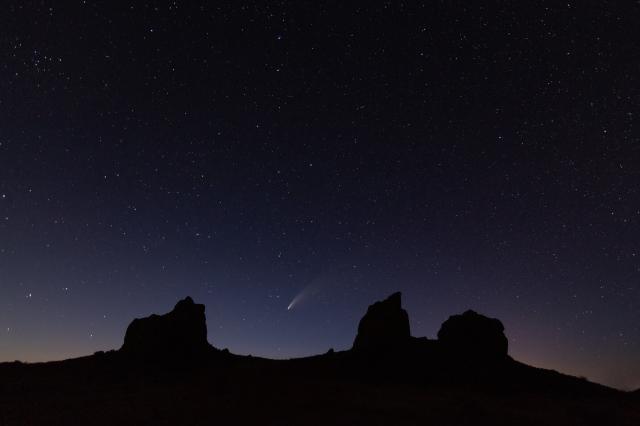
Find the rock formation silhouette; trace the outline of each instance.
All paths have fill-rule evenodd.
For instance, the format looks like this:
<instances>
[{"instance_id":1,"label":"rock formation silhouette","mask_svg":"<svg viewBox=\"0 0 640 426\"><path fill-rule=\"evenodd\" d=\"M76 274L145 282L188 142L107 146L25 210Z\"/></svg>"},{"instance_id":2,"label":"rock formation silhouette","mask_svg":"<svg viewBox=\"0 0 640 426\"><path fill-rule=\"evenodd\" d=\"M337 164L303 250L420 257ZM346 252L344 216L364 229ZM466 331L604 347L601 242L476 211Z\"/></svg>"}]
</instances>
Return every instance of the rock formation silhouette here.
<instances>
[{"instance_id":1,"label":"rock formation silhouette","mask_svg":"<svg viewBox=\"0 0 640 426\"><path fill-rule=\"evenodd\" d=\"M459 361L463 359L474 362L498 362L506 359L508 350L508 341L504 333L504 326L498 319L490 318L470 310L458 315L453 315L442 324L438 336L438 340L433 340L422 337L412 337L410 333L409 317L406 311L402 308L401 293L397 292L382 301L371 304L359 323L358 332L352 348L353 352L366 352L372 355L394 353L401 356L418 356L436 359L440 362Z\"/></svg>"},{"instance_id":2,"label":"rock formation silhouette","mask_svg":"<svg viewBox=\"0 0 640 426\"><path fill-rule=\"evenodd\" d=\"M393 346L405 343L410 337L410 327L408 313L402 308L401 301L401 292L396 292L383 301L379 301L369 306L366 313L361 320L358 327L358 332L353 344L353 350L391 349Z\"/></svg>"},{"instance_id":3,"label":"rock formation silhouette","mask_svg":"<svg viewBox=\"0 0 640 426\"><path fill-rule=\"evenodd\" d=\"M508 344L501 321L469 311L450 317L441 327L437 340L410 336L408 313L402 308L400 292L370 306L360 322L353 348L345 351L329 351L322 355L286 360L272 360L216 350L208 342L204 307L188 297L178 302L170 313L134 320L127 329L122 349L74 359L42 364L0 363L0 425L53 424L350 424L372 424L511 425L516 424L637 426L640 422L639 392L626 394L582 379L526 365L507 356Z\"/></svg>"},{"instance_id":4,"label":"rock formation silhouette","mask_svg":"<svg viewBox=\"0 0 640 426\"><path fill-rule=\"evenodd\" d=\"M134 319L127 328L123 345L119 351L129 357L148 360L160 360L191 359L204 356L212 349L207 340L207 331L204 305L195 303L190 296L178 302L172 311L163 315L154 314L148 317L140 319Z\"/></svg>"},{"instance_id":5,"label":"rock formation silhouette","mask_svg":"<svg viewBox=\"0 0 640 426\"><path fill-rule=\"evenodd\" d=\"M508 341L504 333L504 327L501 321L481 315L469 309L462 314L450 316L442 325L438 333L438 341L446 352L456 357L485 362L490 361L499 361L506 358L508 351Z\"/></svg>"}]
</instances>

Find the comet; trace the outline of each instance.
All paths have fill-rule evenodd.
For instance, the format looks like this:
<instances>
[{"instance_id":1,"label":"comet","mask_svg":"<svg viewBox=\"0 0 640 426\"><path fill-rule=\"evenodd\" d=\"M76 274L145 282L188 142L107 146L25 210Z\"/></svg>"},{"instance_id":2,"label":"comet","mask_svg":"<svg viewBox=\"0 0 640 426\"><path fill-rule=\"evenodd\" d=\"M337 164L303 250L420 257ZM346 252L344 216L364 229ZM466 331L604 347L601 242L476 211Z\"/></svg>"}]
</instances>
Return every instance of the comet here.
<instances>
[{"instance_id":1,"label":"comet","mask_svg":"<svg viewBox=\"0 0 640 426\"><path fill-rule=\"evenodd\" d=\"M309 297L317 292L317 287L313 285L308 285L299 292L292 300L287 307L287 310L290 311L303 301Z\"/></svg>"}]
</instances>

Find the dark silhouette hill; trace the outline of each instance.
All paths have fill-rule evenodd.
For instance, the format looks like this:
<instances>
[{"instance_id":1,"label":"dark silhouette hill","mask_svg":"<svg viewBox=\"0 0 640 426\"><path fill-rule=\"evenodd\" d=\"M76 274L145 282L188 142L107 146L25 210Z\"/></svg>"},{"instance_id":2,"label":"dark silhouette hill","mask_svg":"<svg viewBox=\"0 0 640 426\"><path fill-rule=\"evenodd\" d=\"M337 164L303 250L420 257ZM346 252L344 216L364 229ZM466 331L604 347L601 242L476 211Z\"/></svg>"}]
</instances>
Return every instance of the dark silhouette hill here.
<instances>
[{"instance_id":1,"label":"dark silhouette hill","mask_svg":"<svg viewBox=\"0 0 640 426\"><path fill-rule=\"evenodd\" d=\"M443 425L640 425L640 403L637 392L627 393L556 372L532 367L512 359L508 354L508 344L501 321L470 311L452 316L443 323L436 340L411 336L408 313L402 308L401 293L395 293L386 299L370 306L360 322L353 348L300 359L276 360L236 355L216 349L207 342L205 308L188 297L178 302L170 313L135 320L128 326L121 349L65 361L33 364L13 363L0 364L0 425L147 424L190 424L393 425L439 424Z\"/></svg>"}]
</instances>

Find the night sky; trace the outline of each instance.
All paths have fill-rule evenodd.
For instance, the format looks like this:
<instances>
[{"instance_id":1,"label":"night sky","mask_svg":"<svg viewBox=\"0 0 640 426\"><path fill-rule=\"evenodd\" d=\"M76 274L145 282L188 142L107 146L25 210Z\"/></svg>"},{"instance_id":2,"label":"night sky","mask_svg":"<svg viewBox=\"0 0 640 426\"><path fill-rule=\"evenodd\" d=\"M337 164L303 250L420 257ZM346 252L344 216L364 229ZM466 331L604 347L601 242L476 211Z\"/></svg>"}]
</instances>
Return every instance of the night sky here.
<instances>
[{"instance_id":1,"label":"night sky","mask_svg":"<svg viewBox=\"0 0 640 426\"><path fill-rule=\"evenodd\" d=\"M61 359L120 347L127 324L134 318L167 311L186 294L206 305L210 343L237 353L284 358L349 348L366 306L400 289L414 335L433 338L446 317L470 308L504 321L514 358L622 388L640 388L640 4L636 1L536 2L407 1L368 2L277 1L261 3L177 1L50 1L4 1L0 20L0 361Z\"/></svg>"}]
</instances>

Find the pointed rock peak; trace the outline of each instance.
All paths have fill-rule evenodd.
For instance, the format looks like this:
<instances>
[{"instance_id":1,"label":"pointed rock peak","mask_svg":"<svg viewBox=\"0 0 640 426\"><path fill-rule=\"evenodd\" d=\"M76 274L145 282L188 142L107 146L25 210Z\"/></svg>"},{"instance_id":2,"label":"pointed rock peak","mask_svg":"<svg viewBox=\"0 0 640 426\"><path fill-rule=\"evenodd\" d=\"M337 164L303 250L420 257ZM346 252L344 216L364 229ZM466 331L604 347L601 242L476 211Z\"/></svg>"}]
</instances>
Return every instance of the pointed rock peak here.
<instances>
[{"instance_id":1,"label":"pointed rock peak","mask_svg":"<svg viewBox=\"0 0 640 426\"><path fill-rule=\"evenodd\" d=\"M201 304L196 304L190 296L187 297L179 301L175 306L173 311L190 311L188 310L196 311L200 311L204 312L205 306Z\"/></svg>"},{"instance_id":2,"label":"pointed rock peak","mask_svg":"<svg viewBox=\"0 0 640 426\"><path fill-rule=\"evenodd\" d=\"M403 343L410 338L410 330L408 314L402 307L401 302L401 292L396 292L383 301L379 301L369 306L365 315L360 321L356 338L353 345L353 349L358 350L364 350L380 348L388 349L394 345Z\"/></svg>"},{"instance_id":3,"label":"pointed rock peak","mask_svg":"<svg viewBox=\"0 0 640 426\"><path fill-rule=\"evenodd\" d=\"M195 304L193 300L190 296L188 296L183 299L179 301L176 305L177 306L182 304L183 305L191 305Z\"/></svg>"},{"instance_id":4,"label":"pointed rock peak","mask_svg":"<svg viewBox=\"0 0 640 426\"><path fill-rule=\"evenodd\" d=\"M396 292L389 296L388 298L381 302L376 302L379 303L383 303L387 304L395 309L402 309L401 294L401 292Z\"/></svg>"}]
</instances>

